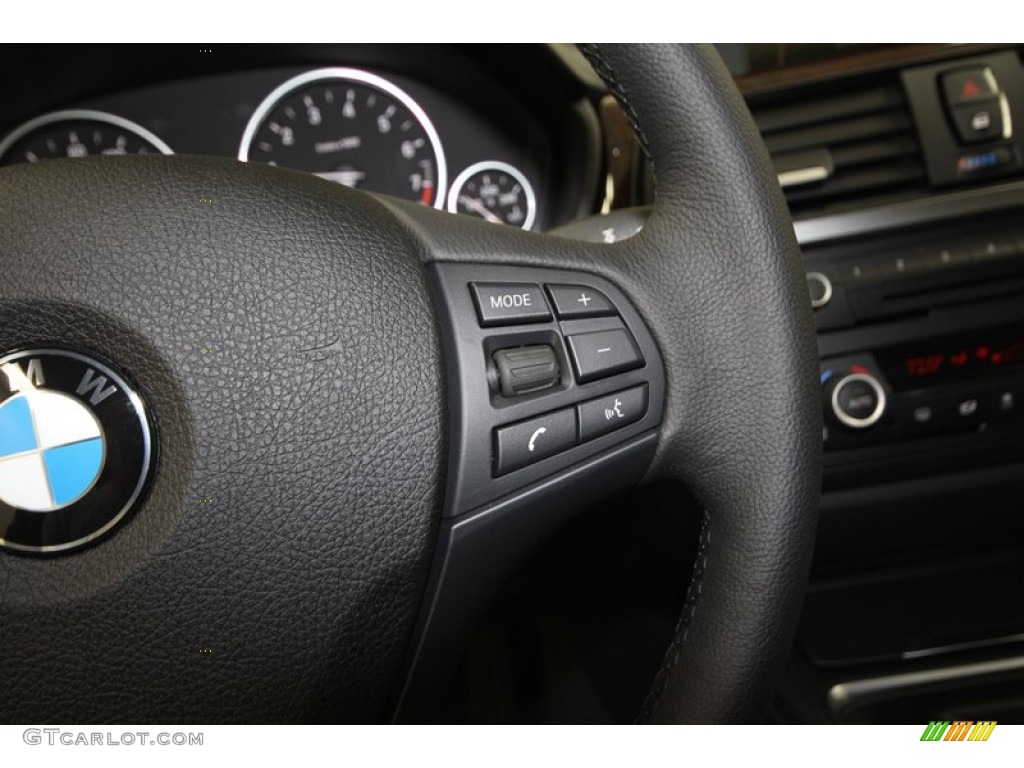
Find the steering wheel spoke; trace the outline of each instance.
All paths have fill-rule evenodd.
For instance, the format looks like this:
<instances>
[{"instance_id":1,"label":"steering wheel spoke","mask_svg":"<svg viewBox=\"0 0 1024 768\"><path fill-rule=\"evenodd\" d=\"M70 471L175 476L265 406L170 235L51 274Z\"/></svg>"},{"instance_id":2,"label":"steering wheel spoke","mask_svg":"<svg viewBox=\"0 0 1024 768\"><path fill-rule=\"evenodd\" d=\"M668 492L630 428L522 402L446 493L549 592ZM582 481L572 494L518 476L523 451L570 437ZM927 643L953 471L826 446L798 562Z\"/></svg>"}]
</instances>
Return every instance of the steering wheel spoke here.
<instances>
[{"instance_id":1,"label":"steering wheel spoke","mask_svg":"<svg viewBox=\"0 0 1024 768\"><path fill-rule=\"evenodd\" d=\"M585 507L641 482L655 455L665 398L665 377L660 351L632 302L612 281L591 271L543 266L545 245L563 246L552 238L533 237L524 265L434 261L428 267L439 309L447 380L449 423L448 478L434 570L396 717L401 721L428 721L436 710L470 631L506 578L536 544ZM437 222L442 226L459 226L462 222Z\"/></svg>"}]
</instances>

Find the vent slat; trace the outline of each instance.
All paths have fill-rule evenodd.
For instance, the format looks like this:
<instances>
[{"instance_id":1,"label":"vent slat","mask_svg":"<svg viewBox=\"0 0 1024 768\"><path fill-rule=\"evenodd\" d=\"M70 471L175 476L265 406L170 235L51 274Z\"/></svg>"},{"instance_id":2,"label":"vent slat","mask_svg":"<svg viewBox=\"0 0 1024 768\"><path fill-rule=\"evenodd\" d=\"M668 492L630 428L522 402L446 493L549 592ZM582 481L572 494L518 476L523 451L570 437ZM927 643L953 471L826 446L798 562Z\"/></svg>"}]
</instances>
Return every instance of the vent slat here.
<instances>
[{"instance_id":1,"label":"vent slat","mask_svg":"<svg viewBox=\"0 0 1024 768\"><path fill-rule=\"evenodd\" d=\"M927 188L927 176L921 156L914 125L902 90L894 76L888 81L840 95L838 89L798 99L790 91L774 102L753 108L753 115L778 170L787 200L793 214L805 214L826 207L830 210L868 205L873 200L911 194Z\"/></svg>"},{"instance_id":2,"label":"vent slat","mask_svg":"<svg viewBox=\"0 0 1024 768\"><path fill-rule=\"evenodd\" d=\"M925 179L924 167L918 162L893 163L839 174L817 185L792 189L787 195L791 204L804 202L808 200L823 201L847 196L860 195L915 183Z\"/></svg>"},{"instance_id":3,"label":"vent slat","mask_svg":"<svg viewBox=\"0 0 1024 768\"><path fill-rule=\"evenodd\" d=\"M770 153L774 154L783 152L849 143L900 132L905 132L912 126L909 116L900 112L891 112L776 134L764 138Z\"/></svg>"},{"instance_id":4,"label":"vent slat","mask_svg":"<svg viewBox=\"0 0 1024 768\"><path fill-rule=\"evenodd\" d=\"M836 166L842 168L874 162L879 162L904 157L915 157L918 152L918 145L915 139L909 135L900 135L866 143L849 145L836 148L831 153Z\"/></svg>"},{"instance_id":5,"label":"vent slat","mask_svg":"<svg viewBox=\"0 0 1024 768\"><path fill-rule=\"evenodd\" d=\"M765 135L854 116L901 109L904 103L903 95L895 88L878 88L849 95L758 110L753 113L761 132Z\"/></svg>"}]
</instances>

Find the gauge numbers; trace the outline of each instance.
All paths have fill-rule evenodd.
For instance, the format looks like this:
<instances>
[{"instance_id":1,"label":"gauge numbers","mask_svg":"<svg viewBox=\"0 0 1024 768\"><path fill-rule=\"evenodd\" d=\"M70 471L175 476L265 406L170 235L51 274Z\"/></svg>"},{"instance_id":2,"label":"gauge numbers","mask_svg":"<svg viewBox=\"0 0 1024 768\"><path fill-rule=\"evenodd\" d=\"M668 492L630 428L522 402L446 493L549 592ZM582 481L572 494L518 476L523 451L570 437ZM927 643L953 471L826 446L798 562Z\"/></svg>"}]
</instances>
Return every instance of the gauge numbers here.
<instances>
[{"instance_id":1,"label":"gauge numbers","mask_svg":"<svg viewBox=\"0 0 1024 768\"><path fill-rule=\"evenodd\" d=\"M534 224L537 206L534 191L524 174L518 169L506 163L495 161L483 161L467 168L454 180L448 202L448 211L473 215L493 223L500 223L530 229Z\"/></svg>"},{"instance_id":2,"label":"gauge numbers","mask_svg":"<svg viewBox=\"0 0 1024 768\"><path fill-rule=\"evenodd\" d=\"M90 110L67 110L47 114L34 119L15 129L0 142L0 166L21 163L33 163L49 159L153 153L172 154L170 147L153 133L132 121L108 113Z\"/></svg>"},{"instance_id":3,"label":"gauge numbers","mask_svg":"<svg viewBox=\"0 0 1024 768\"><path fill-rule=\"evenodd\" d=\"M391 195L438 208L443 207L447 185L445 158L436 130L424 110L405 92L386 79L357 69L329 68L308 72L291 79L270 93L255 111L245 129L238 158L306 171L347 186Z\"/></svg>"}]
</instances>

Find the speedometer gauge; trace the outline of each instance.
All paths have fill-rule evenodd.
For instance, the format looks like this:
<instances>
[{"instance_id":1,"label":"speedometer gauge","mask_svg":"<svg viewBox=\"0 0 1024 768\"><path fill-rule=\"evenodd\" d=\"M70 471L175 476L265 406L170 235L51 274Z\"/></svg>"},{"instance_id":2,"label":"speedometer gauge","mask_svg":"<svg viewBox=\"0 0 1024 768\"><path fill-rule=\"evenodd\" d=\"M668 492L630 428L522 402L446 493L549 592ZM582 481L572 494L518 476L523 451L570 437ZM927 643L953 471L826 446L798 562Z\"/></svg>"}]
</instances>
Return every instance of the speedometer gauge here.
<instances>
[{"instance_id":1,"label":"speedometer gauge","mask_svg":"<svg viewBox=\"0 0 1024 768\"><path fill-rule=\"evenodd\" d=\"M0 166L21 163L32 163L48 159L86 157L92 155L116 155L154 153L172 154L170 147L146 128L119 116L92 110L67 110L47 114L34 119L15 129L0 142Z\"/></svg>"},{"instance_id":2,"label":"speedometer gauge","mask_svg":"<svg viewBox=\"0 0 1024 768\"><path fill-rule=\"evenodd\" d=\"M396 84L373 74L349 68L327 68L304 73L280 85L258 106L245 129L238 158L306 171L348 186L391 195L442 209L448 182L445 159L437 132L424 110Z\"/></svg>"}]
</instances>

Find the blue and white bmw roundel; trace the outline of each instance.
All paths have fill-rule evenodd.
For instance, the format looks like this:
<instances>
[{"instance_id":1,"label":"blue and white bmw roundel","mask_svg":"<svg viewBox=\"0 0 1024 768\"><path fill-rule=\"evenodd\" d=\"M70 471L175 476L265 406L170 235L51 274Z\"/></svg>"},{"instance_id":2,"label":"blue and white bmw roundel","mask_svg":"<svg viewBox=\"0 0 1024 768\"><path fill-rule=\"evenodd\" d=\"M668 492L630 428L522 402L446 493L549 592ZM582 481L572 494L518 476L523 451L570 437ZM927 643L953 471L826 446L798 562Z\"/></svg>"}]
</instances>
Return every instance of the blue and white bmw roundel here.
<instances>
[{"instance_id":1,"label":"blue and white bmw roundel","mask_svg":"<svg viewBox=\"0 0 1024 768\"><path fill-rule=\"evenodd\" d=\"M66 552L96 539L127 516L141 496L150 471L152 451L149 417L138 394L110 366L75 352L51 349L22 351L0 358L0 548L41 553Z\"/></svg>"},{"instance_id":2,"label":"blue and white bmw roundel","mask_svg":"<svg viewBox=\"0 0 1024 768\"><path fill-rule=\"evenodd\" d=\"M75 502L90 490L98 477L104 461L104 439L100 425L89 409L70 397L54 392L34 391L12 397L0 406L0 500L14 507L37 512L50 512Z\"/></svg>"}]
</instances>

